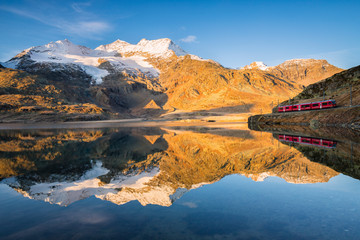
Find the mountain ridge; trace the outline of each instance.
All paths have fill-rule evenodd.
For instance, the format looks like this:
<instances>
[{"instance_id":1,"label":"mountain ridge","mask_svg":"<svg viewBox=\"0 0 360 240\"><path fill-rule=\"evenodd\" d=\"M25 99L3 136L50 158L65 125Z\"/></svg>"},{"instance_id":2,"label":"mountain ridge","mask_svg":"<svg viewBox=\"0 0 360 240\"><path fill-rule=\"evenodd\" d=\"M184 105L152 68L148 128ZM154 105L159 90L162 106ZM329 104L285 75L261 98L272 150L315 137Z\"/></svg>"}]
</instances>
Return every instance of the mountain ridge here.
<instances>
[{"instance_id":1,"label":"mountain ridge","mask_svg":"<svg viewBox=\"0 0 360 240\"><path fill-rule=\"evenodd\" d=\"M209 110L216 115L220 109L227 108L227 114L238 106L243 106L243 114L264 111L271 109L275 102L290 98L302 91L304 83L315 82L342 70L329 64L324 60L291 60L274 67L268 67L261 63L256 63L254 67L243 68L239 70L226 68L211 60L202 59L197 56L189 54L174 43L171 39L165 38L154 40L141 39L137 44L131 44L118 39L112 43L92 49L79 45L74 44L66 39L39 46L26 49L8 61L4 63L5 67L10 67L41 76L62 91L68 102L72 104L85 103L95 104L99 107L115 113L120 113L119 117L158 117L166 113L178 110L193 111L200 111ZM159 106L149 111L148 106L155 102ZM21 81L19 78L12 81Z\"/></svg>"},{"instance_id":2,"label":"mountain ridge","mask_svg":"<svg viewBox=\"0 0 360 240\"><path fill-rule=\"evenodd\" d=\"M307 86L316 82L320 80L319 77L324 79L331 76L336 73L343 71L343 69L334 66L330 64L324 59L290 59L292 60L287 60L275 66L267 66L265 63L257 61L243 67L238 70L251 69L258 69L269 73L281 78L284 78L288 80L292 80L301 84Z\"/></svg>"}]
</instances>

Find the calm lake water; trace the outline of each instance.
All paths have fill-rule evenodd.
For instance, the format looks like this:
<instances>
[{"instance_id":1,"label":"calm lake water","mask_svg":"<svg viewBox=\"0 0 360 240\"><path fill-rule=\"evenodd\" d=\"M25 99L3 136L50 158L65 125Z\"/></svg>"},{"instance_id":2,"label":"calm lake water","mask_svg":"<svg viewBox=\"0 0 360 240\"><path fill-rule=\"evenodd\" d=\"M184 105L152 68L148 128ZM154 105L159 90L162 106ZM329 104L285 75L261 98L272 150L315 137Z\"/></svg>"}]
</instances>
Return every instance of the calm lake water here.
<instances>
[{"instance_id":1,"label":"calm lake water","mask_svg":"<svg viewBox=\"0 0 360 240\"><path fill-rule=\"evenodd\" d=\"M360 239L360 151L358 137L347 137L342 134L338 137L302 135L293 133L251 131L244 125L211 127L106 128L80 129L0 130L0 239ZM311 142L295 143L302 140Z\"/></svg>"}]
</instances>

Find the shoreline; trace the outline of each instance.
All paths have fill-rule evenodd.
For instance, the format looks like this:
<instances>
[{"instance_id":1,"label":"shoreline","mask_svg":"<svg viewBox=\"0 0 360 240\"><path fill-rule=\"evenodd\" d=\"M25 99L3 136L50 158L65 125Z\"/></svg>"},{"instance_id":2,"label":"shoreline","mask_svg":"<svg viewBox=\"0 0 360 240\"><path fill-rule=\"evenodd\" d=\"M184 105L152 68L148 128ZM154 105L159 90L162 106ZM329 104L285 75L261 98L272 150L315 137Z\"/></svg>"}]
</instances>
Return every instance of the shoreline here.
<instances>
[{"instance_id":1,"label":"shoreline","mask_svg":"<svg viewBox=\"0 0 360 240\"><path fill-rule=\"evenodd\" d=\"M90 121L63 122L47 122L25 123L0 123L0 130L11 130L34 129L59 129L70 128L68 129L80 128L84 129L89 128L101 128L124 127L149 127L172 126L210 126L212 127L228 125L243 125L248 123L246 122L236 122L232 121L226 122L218 122L196 121L187 121L155 120L148 120L140 118L135 119L124 119L112 120Z\"/></svg>"}]
</instances>

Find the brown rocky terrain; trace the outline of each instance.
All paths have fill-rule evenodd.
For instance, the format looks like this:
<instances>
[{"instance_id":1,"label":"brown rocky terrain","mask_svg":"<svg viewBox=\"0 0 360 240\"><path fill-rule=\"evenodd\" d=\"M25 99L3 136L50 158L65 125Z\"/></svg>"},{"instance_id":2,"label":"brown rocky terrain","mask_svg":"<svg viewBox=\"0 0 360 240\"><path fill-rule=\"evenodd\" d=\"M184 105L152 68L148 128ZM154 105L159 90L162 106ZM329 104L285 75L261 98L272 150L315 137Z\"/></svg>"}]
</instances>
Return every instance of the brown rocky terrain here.
<instances>
[{"instance_id":1,"label":"brown rocky terrain","mask_svg":"<svg viewBox=\"0 0 360 240\"><path fill-rule=\"evenodd\" d=\"M169 109L191 110L193 111L214 109L224 107L253 104L252 108L265 108L270 106L271 102L278 98L285 99L302 89L298 84L294 84L267 74L265 72L257 70L234 70L225 68L216 63L207 61L200 61L192 59L188 56L178 58L173 58L165 62L161 62L156 66L162 73L159 78L160 83L169 98L162 108Z\"/></svg>"},{"instance_id":2,"label":"brown rocky terrain","mask_svg":"<svg viewBox=\"0 0 360 240\"><path fill-rule=\"evenodd\" d=\"M105 119L109 117L106 110L93 103L80 103L68 98L65 87L62 87L42 76L32 74L19 70L4 68L0 68L0 113L1 111L0 121L6 122L19 120L40 121L64 121L80 119L86 120L99 119Z\"/></svg>"},{"instance_id":3,"label":"brown rocky terrain","mask_svg":"<svg viewBox=\"0 0 360 240\"><path fill-rule=\"evenodd\" d=\"M307 86L329 77L344 70L334 66L330 64L325 60L305 59L296 59L294 60L289 60L274 67L269 68L267 71L277 77L291 81Z\"/></svg>"},{"instance_id":4,"label":"brown rocky terrain","mask_svg":"<svg viewBox=\"0 0 360 240\"><path fill-rule=\"evenodd\" d=\"M334 66L330 64L325 60L307 59L294 59L292 60L288 60L276 66L268 66L261 62L254 62L239 69L245 69L249 70L252 69L256 69L264 71L281 79L283 79L293 83L301 84L305 86L312 84L329 77L344 70Z\"/></svg>"}]
</instances>

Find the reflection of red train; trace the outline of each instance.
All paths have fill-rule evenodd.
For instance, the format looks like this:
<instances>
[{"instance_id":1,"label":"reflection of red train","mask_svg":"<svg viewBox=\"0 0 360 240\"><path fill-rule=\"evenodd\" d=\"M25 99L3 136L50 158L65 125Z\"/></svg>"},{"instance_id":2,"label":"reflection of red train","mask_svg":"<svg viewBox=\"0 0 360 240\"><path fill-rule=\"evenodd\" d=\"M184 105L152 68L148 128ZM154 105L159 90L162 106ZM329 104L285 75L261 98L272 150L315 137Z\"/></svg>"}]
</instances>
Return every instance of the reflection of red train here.
<instances>
[{"instance_id":1,"label":"reflection of red train","mask_svg":"<svg viewBox=\"0 0 360 240\"><path fill-rule=\"evenodd\" d=\"M337 143L336 141L330 140L321 139L317 138L305 137L296 136L284 135L279 135L278 137L280 141L284 141L296 143L305 144L311 145L324 147L329 148L335 148Z\"/></svg>"},{"instance_id":2,"label":"reflection of red train","mask_svg":"<svg viewBox=\"0 0 360 240\"><path fill-rule=\"evenodd\" d=\"M308 103L304 103L291 105L283 106L278 107L278 112L285 112L300 111L311 110L320 109L324 109L329 108L336 107L336 103L335 100L325 100L327 101L323 101Z\"/></svg>"}]
</instances>

